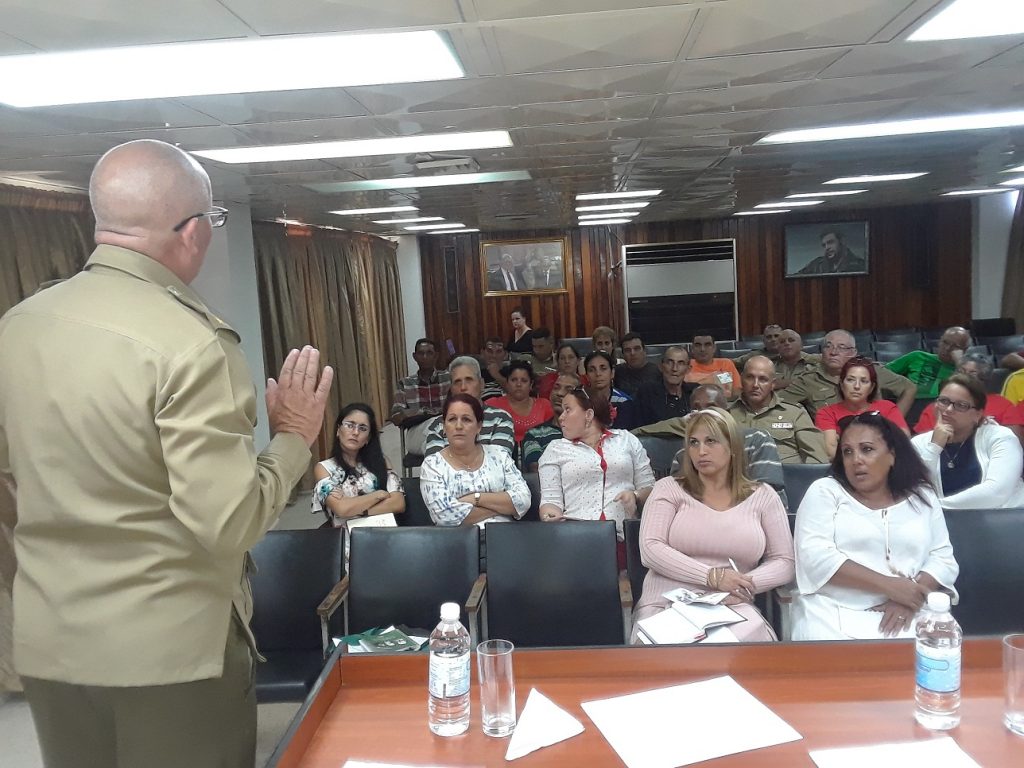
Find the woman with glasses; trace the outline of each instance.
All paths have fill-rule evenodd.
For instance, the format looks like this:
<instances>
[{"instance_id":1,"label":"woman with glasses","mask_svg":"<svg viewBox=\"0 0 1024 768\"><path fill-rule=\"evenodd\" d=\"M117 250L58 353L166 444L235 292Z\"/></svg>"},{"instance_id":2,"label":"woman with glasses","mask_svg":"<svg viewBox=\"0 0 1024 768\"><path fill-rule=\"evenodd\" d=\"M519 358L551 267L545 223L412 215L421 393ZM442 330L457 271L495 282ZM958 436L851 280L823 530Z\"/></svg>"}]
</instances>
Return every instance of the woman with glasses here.
<instances>
[{"instance_id":1,"label":"woman with glasses","mask_svg":"<svg viewBox=\"0 0 1024 768\"><path fill-rule=\"evenodd\" d=\"M840 419L869 411L874 412L892 421L909 437L910 431L902 414L895 403L879 398L879 388L876 370L871 361L861 357L853 357L844 364L841 370L838 383L836 387L840 400L818 410L815 416L815 426L823 432L827 454L831 461L835 456L838 444L838 423Z\"/></svg>"},{"instance_id":2,"label":"woman with glasses","mask_svg":"<svg viewBox=\"0 0 1024 768\"><path fill-rule=\"evenodd\" d=\"M792 579L794 564L793 542L782 502L772 488L747 478L743 436L733 417L720 408L709 408L688 414L680 474L659 480L648 499L641 524L640 547L642 562L649 568L633 622L653 616L671 605L664 593L680 587L693 591L728 592L725 602L746 620L727 628L739 641L769 641L777 639L772 629L753 604L754 595L788 583Z\"/></svg>"},{"instance_id":3,"label":"woman with glasses","mask_svg":"<svg viewBox=\"0 0 1024 768\"><path fill-rule=\"evenodd\" d=\"M924 463L946 509L974 509L1024 506L1024 483L1021 478L1024 457L1019 440L1012 430L985 416L988 395L979 381L965 374L955 373L944 382L933 405L937 421L933 430L913 437L913 444Z\"/></svg>"},{"instance_id":4,"label":"woman with glasses","mask_svg":"<svg viewBox=\"0 0 1024 768\"><path fill-rule=\"evenodd\" d=\"M619 568L625 568L622 520L639 516L639 510L654 485L654 475L646 452L638 439L628 431L609 428L611 418L608 398L597 396L583 388L576 388L562 398L562 412L558 420L563 436L547 446L538 464L541 492L540 517L543 522L559 522L567 520L615 520L619 544Z\"/></svg>"},{"instance_id":5,"label":"woman with glasses","mask_svg":"<svg viewBox=\"0 0 1024 768\"><path fill-rule=\"evenodd\" d=\"M812 483L799 506L795 529L797 590L792 604L792 639L802 640L876 639L886 637L912 637L913 619L931 591L945 591L955 595L953 587L958 571L940 503L929 481L926 470L906 435L892 421L869 411L840 421L839 449L832 463L830 476Z\"/></svg>"},{"instance_id":6,"label":"woman with glasses","mask_svg":"<svg viewBox=\"0 0 1024 768\"><path fill-rule=\"evenodd\" d=\"M396 525L395 514L405 512L405 501L400 479L387 465L381 449L379 431L372 407L364 403L355 402L344 407L335 421L335 434L330 458L318 463L314 469L315 488L312 497L312 511L316 514L323 513L333 527L351 527L364 526L391 527Z\"/></svg>"},{"instance_id":7,"label":"woman with glasses","mask_svg":"<svg viewBox=\"0 0 1024 768\"><path fill-rule=\"evenodd\" d=\"M509 413L512 419L515 443L520 446L527 431L532 428L548 421L555 416L550 400L532 396L532 390L536 379L531 364L521 360L513 360L506 368L506 395L494 398L487 402L489 406L499 408Z\"/></svg>"}]
</instances>

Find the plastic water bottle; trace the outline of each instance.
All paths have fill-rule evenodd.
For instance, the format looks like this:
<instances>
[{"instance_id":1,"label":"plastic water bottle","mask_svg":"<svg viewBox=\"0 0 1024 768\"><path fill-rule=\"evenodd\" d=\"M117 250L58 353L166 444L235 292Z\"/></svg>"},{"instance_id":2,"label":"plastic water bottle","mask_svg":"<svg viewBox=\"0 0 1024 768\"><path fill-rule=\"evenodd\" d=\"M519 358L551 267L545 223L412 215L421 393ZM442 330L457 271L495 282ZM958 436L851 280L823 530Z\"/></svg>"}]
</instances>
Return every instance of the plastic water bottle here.
<instances>
[{"instance_id":1,"label":"plastic water bottle","mask_svg":"<svg viewBox=\"0 0 1024 768\"><path fill-rule=\"evenodd\" d=\"M460 621L460 606L456 603L444 603L440 612L441 620L430 636L429 647L428 726L433 733L443 736L452 736L464 733L469 728L470 714L470 636Z\"/></svg>"},{"instance_id":2,"label":"plastic water bottle","mask_svg":"<svg viewBox=\"0 0 1024 768\"><path fill-rule=\"evenodd\" d=\"M928 595L927 608L918 618L915 624L916 646L916 719L922 726L934 730L948 730L956 727L960 724L962 630L950 612L950 596L940 592L933 592Z\"/></svg>"}]
</instances>

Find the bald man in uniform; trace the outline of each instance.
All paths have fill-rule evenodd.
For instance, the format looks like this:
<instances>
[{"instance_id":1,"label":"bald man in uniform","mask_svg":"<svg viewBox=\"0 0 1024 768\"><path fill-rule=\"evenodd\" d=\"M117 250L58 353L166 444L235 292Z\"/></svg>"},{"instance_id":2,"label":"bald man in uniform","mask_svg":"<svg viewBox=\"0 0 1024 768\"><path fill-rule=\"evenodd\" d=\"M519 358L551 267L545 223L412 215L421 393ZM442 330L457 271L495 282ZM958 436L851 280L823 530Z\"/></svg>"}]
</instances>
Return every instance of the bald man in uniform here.
<instances>
[{"instance_id":1,"label":"bald man in uniform","mask_svg":"<svg viewBox=\"0 0 1024 768\"><path fill-rule=\"evenodd\" d=\"M317 349L291 350L276 381L268 380L266 401L272 440L261 453L254 449L255 391L236 333L188 286L198 274L217 226L224 223L226 211L213 207L209 177L192 157L167 143L145 140L117 146L100 159L89 182L97 247L80 274L31 296L0 319L0 474L12 474L17 494L14 657L33 715L46 768L253 767L255 755L254 647L248 625L251 609L244 572L248 551L274 523L311 461L310 447L320 431L333 370L321 367Z\"/></svg>"}]
</instances>

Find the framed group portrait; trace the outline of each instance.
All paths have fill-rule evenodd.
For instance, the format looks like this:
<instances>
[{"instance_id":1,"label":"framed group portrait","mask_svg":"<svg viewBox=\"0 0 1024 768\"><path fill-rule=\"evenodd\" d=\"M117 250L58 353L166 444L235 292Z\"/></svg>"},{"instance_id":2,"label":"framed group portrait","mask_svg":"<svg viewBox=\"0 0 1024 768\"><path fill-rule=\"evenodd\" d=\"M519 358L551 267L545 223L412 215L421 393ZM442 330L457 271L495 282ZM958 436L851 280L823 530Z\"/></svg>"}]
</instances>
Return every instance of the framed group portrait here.
<instances>
[{"instance_id":1,"label":"framed group portrait","mask_svg":"<svg viewBox=\"0 0 1024 768\"><path fill-rule=\"evenodd\" d=\"M481 243L481 267L484 278L484 296L496 296L567 292L566 256L567 250L565 238L548 238L544 239L487 241Z\"/></svg>"},{"instance_id":2,"label":"framed group portrait","mask_svg":"<svg viewBox=\"0 0 1024 768\"><path fill-rule=\"evenodd\" d=\"M845 221L807 224L790 224L785 226L785 278L793 278L862 275L869 275L869 229L867 221Z\"/></svg>"}]
</instances>

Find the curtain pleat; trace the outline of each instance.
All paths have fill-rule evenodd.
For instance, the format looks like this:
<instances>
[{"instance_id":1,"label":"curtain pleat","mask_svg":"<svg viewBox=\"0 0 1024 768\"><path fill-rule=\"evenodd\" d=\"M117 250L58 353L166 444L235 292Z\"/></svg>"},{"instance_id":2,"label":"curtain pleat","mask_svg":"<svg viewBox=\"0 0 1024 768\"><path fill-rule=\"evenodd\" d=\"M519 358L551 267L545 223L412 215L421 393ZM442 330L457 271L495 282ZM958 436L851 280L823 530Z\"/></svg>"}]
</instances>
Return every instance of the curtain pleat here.
<instances>
[{"instance_id":1,"label":"curtain pleat","mask_svg":"<svg viewBox=\"0 0 1024 768\"><path fill-rule=\"evenodd\" d=\"M1015 318L1018 333L1024 332L1024 189L1018 194L1012 221L1009 241L1002 302L1002 316Z\"/></svg>"},{"instance_id":2,"label":"curtain pleat","mask_svg":"<svg viewBox=\"0 0 1024 768\"><path fill-rule=\"evenodd\" d=\"M321 350L323 361L336 369L336 379L318 446L321 457L329 451L330 428L342 406L357 399L368 403L375 409L379 424L389 411L390 402L404 357L405 338L395 244L374 236L321 230L287 230L279 224L255 222L253 228L260 308L263 321L263 343L268 375L275 376L289 350L309 343Z\"/></svg>"}]
</instances>

